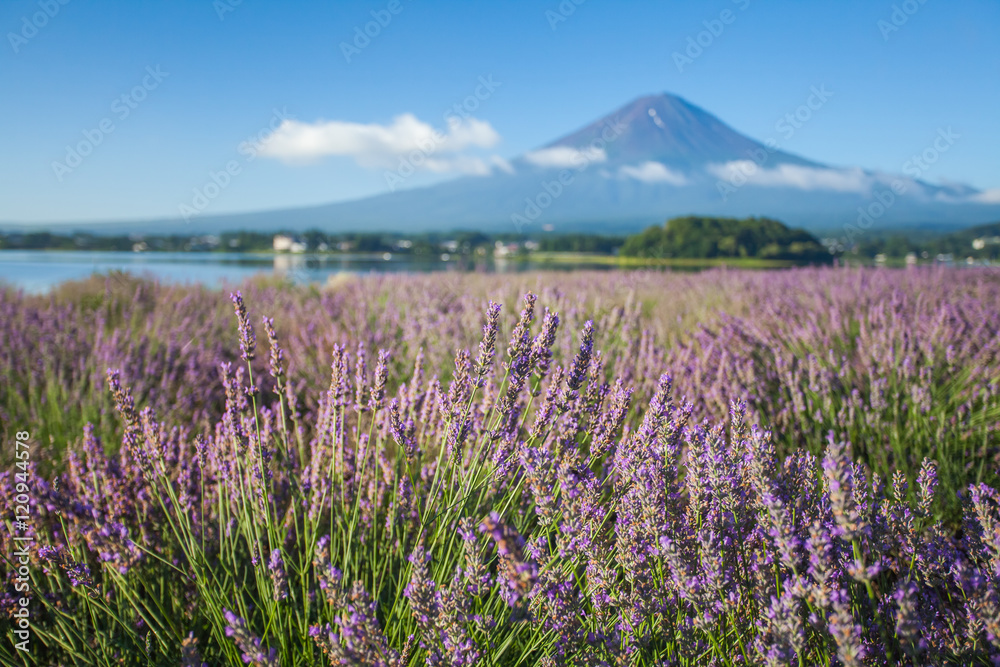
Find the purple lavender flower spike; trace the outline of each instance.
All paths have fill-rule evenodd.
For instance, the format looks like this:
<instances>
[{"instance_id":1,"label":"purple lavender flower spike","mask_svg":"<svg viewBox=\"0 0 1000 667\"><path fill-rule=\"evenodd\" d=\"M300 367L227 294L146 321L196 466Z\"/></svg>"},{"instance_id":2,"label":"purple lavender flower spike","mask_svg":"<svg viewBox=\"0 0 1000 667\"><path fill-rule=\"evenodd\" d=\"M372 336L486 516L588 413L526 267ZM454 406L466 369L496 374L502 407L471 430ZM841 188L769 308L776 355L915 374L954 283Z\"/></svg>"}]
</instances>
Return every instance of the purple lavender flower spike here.
<instances>
[{"instance_id":1,"label":"purple lavender flower spike","mask_svg":"<svg viewBox=\"0 0 1000 667\"><path fill-rule=\"evenodd\" d=\"M578 353L573 361L567 376L567 386L570 391L576 391L580 388L588 370L593 352L594 336L594 326L592 321L588 320L584 327Z\"/></svg>"},{"instance_id":2,"label":"purple lavender flower spike","mask_svg":"<svg viewBox=\"0 0 1000 667\"><path fill-rule=\"evenodd\" d=\"M249 319L242 295L240 291L236 291L230 295L238 321L239 342L243 360L250 361L255 357L255 345L256 341L253 327Z\"/></svg>"},{"instance_id":3,"label":"purple lavender flower spike","mask_svg":"<svg viewBox=\"0 0 1000 667\"><path fill-rule=\"evenodd\" d=\"M224 617L226 622L225 633L227 637L231 638L242 653L242 659L245 663L254 667L281 667L276 648L263 649L261 640L250 632L244 619L228 609L223 609Z\"/></svg>"},{"instance_id":4,"label":"purple lavender flower spike","mask_svg":"<svg viewBox=\"0 0 1000 667\"><path fill-rule=\"evenodd\" d=\"M271 553L268 565L274 588L273 592L274 600L279 601L288 598L288 579L280 548L274 548Z\"/></svg>"},{"instance_id":5,"label":"purple lavender flower spike","mask_svg":"<svg viewBox=\"0 0 1000 667\"><path fill-rule=\"evenodd\" d=\"M481 387L485 383L485 378L491 367L495 353L499 318L501 308L500 304L490 301L487 308L486 322L483 327L483 334L475 367L476 373L476 385Z\"/></svg>"}]
</instances>

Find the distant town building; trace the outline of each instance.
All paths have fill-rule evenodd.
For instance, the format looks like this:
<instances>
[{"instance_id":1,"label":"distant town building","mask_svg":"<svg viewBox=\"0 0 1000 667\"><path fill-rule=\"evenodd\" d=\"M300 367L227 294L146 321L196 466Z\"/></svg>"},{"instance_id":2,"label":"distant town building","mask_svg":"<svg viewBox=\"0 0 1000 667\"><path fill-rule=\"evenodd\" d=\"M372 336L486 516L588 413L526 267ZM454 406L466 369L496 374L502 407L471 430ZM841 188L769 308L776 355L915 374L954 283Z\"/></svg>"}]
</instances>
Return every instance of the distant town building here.
<instances>
[{"instance_id":1,"label":"distant town building","mask_svg":"<svg viewBox=\"0 0 1000 667\"><path fill-rule=\"evenodd\" d=\"M972 247L976 250L981 250L990 245L1000 245L1000 236L994 236L990 237L983 237L977 238L972 241Z\"/></svg>"},{"instance_id":2,"label":"distant town building","mask_svg":"<svg viewBox=\"0 0 1000 667\"><path fill-rule=\"evenodd\" d=\"M272 245L275 252L284 252L301 253L307 251L307 245L301 240L291 236L283 235L274 235Z\"/></svg>"},{"instance_id":3,"label":"distant town building","mask_svg":"<svg viewBox=\"0 0 1000 667\"><path fill-rule=\"evenodd\" d=\"M501 241L496 241L494 249L494 257L504 257L516 254L520 249L520 245L517 243L509 243L505 244Z\"/></svg>"},{"instance_id":4,"label":"distant town building","mask_svg":"<svg viewBox=\"0 0 1000 667\"><path fill-rule=\"evenodd\" d=\"M184 248L189 251L207 251L212 250L219 246L220 242L220 238L215 235L194 236L185 244Z\"/></svg>"}]
</instances>

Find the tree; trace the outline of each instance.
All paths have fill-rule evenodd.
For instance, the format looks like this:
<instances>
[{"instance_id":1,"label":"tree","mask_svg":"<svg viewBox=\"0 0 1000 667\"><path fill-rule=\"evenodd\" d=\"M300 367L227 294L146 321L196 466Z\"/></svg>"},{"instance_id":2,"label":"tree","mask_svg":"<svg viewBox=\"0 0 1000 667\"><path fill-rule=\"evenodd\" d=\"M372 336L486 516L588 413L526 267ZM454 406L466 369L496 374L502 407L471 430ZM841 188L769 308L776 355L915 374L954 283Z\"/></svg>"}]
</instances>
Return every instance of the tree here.
<instances>
[{"instance_id":1,"label":"tree","mask_svg":"<svg viewBox=\"0 0 1000 667\"><path fill-rule=\"evenodd\" d=\"M829 253L814 236L800 229L791 229L774 219L753 217L744 219L688 216L668 220L664 225L651 227L638 234L627 238L621 250L623 256L654 258L753 258L791 260L806 263L831 261Z\"/></svg>"}]
</instances>

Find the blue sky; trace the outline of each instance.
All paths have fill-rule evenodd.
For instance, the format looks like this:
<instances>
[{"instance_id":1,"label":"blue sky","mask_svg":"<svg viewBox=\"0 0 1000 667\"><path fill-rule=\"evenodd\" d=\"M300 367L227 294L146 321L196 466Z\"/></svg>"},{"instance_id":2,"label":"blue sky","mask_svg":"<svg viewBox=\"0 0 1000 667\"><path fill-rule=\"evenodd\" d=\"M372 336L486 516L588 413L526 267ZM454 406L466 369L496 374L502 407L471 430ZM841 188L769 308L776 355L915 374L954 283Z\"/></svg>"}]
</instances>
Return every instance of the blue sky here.
<instances>
[{"instance_id":1,"label":"blue sky","mask_svg":"<svg viewBox=\"0 0 1000 667\"><path fill-rule=\"evenodd\" d=\"M469 171L456 159L468 149L471 160L502 162L589 123L640 95L668 91L688 99L754 139L779 138L775 123L807 100L812 86L824 86L834 94L781 148L826 163L896 172L947 126L961 137L924 175L925 180L963 182L982 189L1000 188L1000 3L990 0L946 3L942 0L769 2L754 0L686 2L571 1L523 2L396 0L330 2L238 0L103 1L7 0L0 5L0 127L0 222L83 221L172 217L216 176L227 181L203 212L222 213L325 203L389 191L381 162L357 148L304 161L279 154L250 156L243 141L263 136L285 116L301 124L327 123L339 132L390 141L399 115L411 114L411 125L449 130L443 114L476 92L481 76L498 84L465 120L466 139L451 135L457 150L436 171L415 174L402 187L416 187ZM388 21L364 47L346 57L341 47L373 20L372 12ZM706 29L705 21L718 32L692 61L678 67L674 56ZM95 145L70 169L66 146ZM885 32L895 13L899 29ZM727 11L728 24L714 23Z\"/></svg>"}]
</instances>

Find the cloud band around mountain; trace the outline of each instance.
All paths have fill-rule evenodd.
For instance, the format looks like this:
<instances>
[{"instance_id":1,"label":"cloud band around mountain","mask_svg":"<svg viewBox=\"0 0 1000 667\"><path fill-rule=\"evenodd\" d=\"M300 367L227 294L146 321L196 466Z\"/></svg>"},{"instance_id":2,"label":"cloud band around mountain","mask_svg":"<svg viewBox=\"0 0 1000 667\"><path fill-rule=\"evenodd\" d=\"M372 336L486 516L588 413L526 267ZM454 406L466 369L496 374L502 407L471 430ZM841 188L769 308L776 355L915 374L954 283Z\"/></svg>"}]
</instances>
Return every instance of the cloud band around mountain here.
<instances>
[{"instance_id":1,"label":"cloud band around mountain","mask_svg":"<svg viewBox=\"0 0 1000 667\"><path fill-rule=\"evenodd\" d=\"M1000 188L994 188L982 191L971 196L970 200L976 203L991 204L1000 204Z\"/></svg>"},{"instance_id":2,"label":"cloud band around mountain","mask_svg":"<svg viewBox=\"0 0 1000 667\"><path fill-rule=\"evenodd\" d=\"M624 178L629 178L648 183L664 183L679 186L688 184L688 179L682 174L669 168L661 162L647 161L635 166L622 166L619 170L619 175Z\"/></svg>"},{"instance_id":3,"label":"cloud band around mountain","mask_svg":"<svg viewBox=\"0 0 1000 667\"><path fill-rule=\"evenodd\" d=\"M829 190L841 192L865 192L872 186L872 178L861 169L832 169L790 164L782 164L770 169L764 168L749 160L737 160L721 164L708 165L708 171L716 177L729 181L740 179L749 184L765 187L790 187L808 191L815 190Z\"/></svg>"},{"instance_id":4,"label":"cloud band around mountain","mask_svg":"<svg viewBox=\"0 0 1000 667\"><path fill-rule=\"evenodd\" d=\"M607 155L605 150L601 148L589 147L579 149L567 146L555 146L525 153L523 157L528 163L545 168L581 168L593 162L603 162L607 160Z\"/></svg>"}]
</instances>

